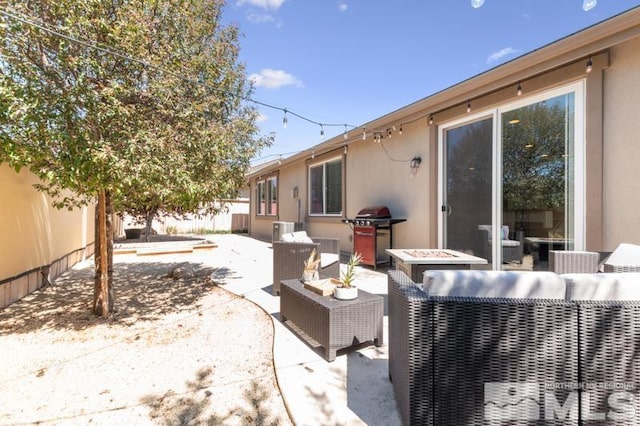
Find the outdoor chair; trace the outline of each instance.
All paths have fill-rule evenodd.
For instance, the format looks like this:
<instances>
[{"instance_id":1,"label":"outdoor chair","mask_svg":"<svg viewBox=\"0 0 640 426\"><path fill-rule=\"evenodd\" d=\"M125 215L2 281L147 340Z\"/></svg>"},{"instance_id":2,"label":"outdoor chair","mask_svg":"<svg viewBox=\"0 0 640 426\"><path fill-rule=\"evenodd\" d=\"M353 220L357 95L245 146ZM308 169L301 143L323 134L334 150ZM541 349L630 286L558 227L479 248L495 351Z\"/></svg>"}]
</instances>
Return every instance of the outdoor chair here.
<instances>
[{"instance_id":1,"label":"outdoor chair","mask_svg":"<svg viewBox=\"0 0 640 426\"><path fill-rule=\"evenodd\" d=\"M541 383L574 383L578 381L578 364L577 314L575 307L564 300L565 288L561 279L550 272L530 273L495 271L427 271L424 275L435 278L431 283L415 284L402 271L388 271L389 350L389 372L400 414L405 425L468 425L487 424L486 416L505 414L508 418L527 409L520 401L528 402L530 396L538 400ZM507 384L518 383L515 396L508 393ZM569 390L557 392L558 400L564 401ZM485 297L500 292L506 297Z\"/></svg>"},{"instance_id":2,"label":"outdoor chair","mask_svg":"<svg viewBox=\"0 0 640 426\"><path fill-rule=\"evenodd\" d=\"M549 250L549 270L558 274L573 273L595 273L599 271L600 255L598 252L582 251Z\"/></svg>"},{"instance_id":3,"label":"outdoor chair","mask_svg":"<svg viewBox=\"0 0 640 426\"><path fill-rule=\"evenodd\" d=\"M288 279L301 278L304 270L304 263L309 257L314 247L321 258L319 273L319 278L340 278L339 245L339 238L328 238L308 237L304 231L291 233L297 241L276 241L272 243L273 253L273 286L272 291L273 295L278 295L280 291L280 281ZM288 235L284 233L283 240L287 239Z\"/></svg>"},{"instance_id":4,"label":"outdoor chair","mask_svg":"<svg viewBox=\"0 0 640 426\"><path fill-rule=\"evenodd\" d=\"M513 262L522 263L524 248L524 233L520 231L510 231L508 226L501 226L501 235L502 259L503 263ZM487 259L491 259L492 247L492 229L491 225L478 225L477 242L477 249L478 253L473 253L477 256Z\"/></svg>"},{"instance_id":5,"label":"outdoor chair","mask_svg":"<svg viewBox=\"0 0 640 426\"><path fill-rule=\"evenodd\" d=\"M640 272L640 245L622 243L616 248L606 260L603 265L603 272Z\"/></svg>"}]
</instances>

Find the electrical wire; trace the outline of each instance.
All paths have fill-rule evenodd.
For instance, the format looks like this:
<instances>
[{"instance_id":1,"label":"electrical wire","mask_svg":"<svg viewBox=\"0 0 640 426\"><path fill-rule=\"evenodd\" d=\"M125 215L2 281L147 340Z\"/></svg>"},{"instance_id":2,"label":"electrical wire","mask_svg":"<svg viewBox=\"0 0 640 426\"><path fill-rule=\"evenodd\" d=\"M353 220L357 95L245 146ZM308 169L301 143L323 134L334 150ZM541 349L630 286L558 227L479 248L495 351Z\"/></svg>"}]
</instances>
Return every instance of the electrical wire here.
<instances>
[{"instance_id":1,"label":"electrical wire","mask_svg":"<svg viewBox=\"0 0 640 426\"><path fill-rule=\"evenodd\" d=\"M290 114L309 123L317 125L321 127L350 127L353 129L360 127L345 123L327 123L316 121L293 111L287 108L279 107L269 103L257 100L248 96L240 95L217 88L200 81L188 78L180 74L153 64L134 56L119 51L111 47L104 47L96 43L71 36L60 31L49 28L44 25L35 21L33 17L14 11L9 11L0 7L0 14L6 17L23 23L74 43L76 43L95 50L139 64L146 68L152 69L166 74L188 83L206 88L215 92L230 96L268 108L281 111L285 114Z\"/></svg>"}]
</instances>

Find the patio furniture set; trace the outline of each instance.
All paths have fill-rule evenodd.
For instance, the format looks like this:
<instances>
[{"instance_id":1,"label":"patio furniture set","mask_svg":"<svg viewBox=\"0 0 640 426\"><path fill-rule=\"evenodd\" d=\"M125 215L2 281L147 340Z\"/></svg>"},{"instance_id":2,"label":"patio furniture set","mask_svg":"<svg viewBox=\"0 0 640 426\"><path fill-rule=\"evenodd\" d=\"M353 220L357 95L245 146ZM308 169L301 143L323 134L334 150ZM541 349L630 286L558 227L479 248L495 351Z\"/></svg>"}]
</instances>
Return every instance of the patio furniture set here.
<instances>
[{"instance_id":1,"label":"patio furniture set","mask_svg":"<svg viewBox=\"0 0 640 426\"><path fill-rule=\"evenodd\" d=\"M640 246L622 245L603 262L608 253L549 250L550 272L469 270L477 258L446 250L387 250L396 261L396 270L388 272L389 374L403 423L407 425L548 424L583 424L586 420L600 424L632 424L640 413L640 259ZM378 346L383 344L382 321L384 309L382 297L362 291L355 301L340 301L305 290L300 280L301 269L288 277L280 272L281 320L292 320L304 338L310 338L323 346L325 359L335 360L336 351L356 343L371 341ZM286 261L275 258L278 243L274 243L274 286L277 266ZM308 252L304 252L294 263L301 266ZM279 253L293 256L295 252L279 247Z\"/></svg>"},{"instance_id":2,"label":"patio furniture set","mask_svg":"<svg viewBox=\"0 0 640 426\"><path fill-rule=\"evenodd\" d=\"M640 385L640 272L571 273L458 270L425 271L423 281L416 283L401 270L388 273L389 355L389 371L403 424L437 425L518 424L581 424L588 420L601 424L635 424L638 409L638 389ZM560 254L555 261L581 263L585 257L598 262L600 253L573 252ZM607 269L615 268L616 263L610 263Z\"/></svg>"}]
</instances>

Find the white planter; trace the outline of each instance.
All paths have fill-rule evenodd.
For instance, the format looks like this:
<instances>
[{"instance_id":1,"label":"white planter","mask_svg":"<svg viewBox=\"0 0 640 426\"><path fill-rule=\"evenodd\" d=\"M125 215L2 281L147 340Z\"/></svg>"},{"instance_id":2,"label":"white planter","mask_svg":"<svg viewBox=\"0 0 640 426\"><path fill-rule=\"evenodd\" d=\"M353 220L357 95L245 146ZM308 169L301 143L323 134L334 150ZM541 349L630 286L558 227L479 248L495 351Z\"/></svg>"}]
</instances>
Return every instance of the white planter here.
<instances>
[{"instance_id":1,"label":"white planter","mask_svg":"<svg viewBox=\"0 0 640 426\"><path fill-rule=\"evenodd\" d=\"M358 294L358 290L357 287L344 288L342 287L336 287L334 291L334 296L336 299L345 300L351 300L357 298Z\"/></svg>"}]
</instances>

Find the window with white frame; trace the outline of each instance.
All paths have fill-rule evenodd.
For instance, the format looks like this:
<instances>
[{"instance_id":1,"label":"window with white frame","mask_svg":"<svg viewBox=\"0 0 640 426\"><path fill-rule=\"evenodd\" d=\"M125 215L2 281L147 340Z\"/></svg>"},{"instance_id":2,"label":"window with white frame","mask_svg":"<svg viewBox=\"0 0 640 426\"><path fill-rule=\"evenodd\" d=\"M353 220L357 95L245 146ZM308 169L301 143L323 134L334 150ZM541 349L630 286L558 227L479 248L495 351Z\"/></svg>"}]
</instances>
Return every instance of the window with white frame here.
<instances>
[{"instance_id":1,"label":"window with white frame","mask_svg":"<svg viewBox=\"0 0 640 426\"><path fill-rule=\"evenodd\" d=\"M338 157L321 163L315 164L309 167L309 214L317 216L323 215L334 216L342 214L342 187L343 183L342 174L342 158Z\"/></svg>"},{"instance_id":2,"label":"window with white frame","mask_svg":"<svg viewBox=\"0 0 640 426\"><path fill-rule=\"evenodd\" d=\"M264 216L264 215L273 216L277 215L278 209L278 187L277 176L272 176L257 182L256 191L256 214Z\"/></svg>"}]
</instances>

